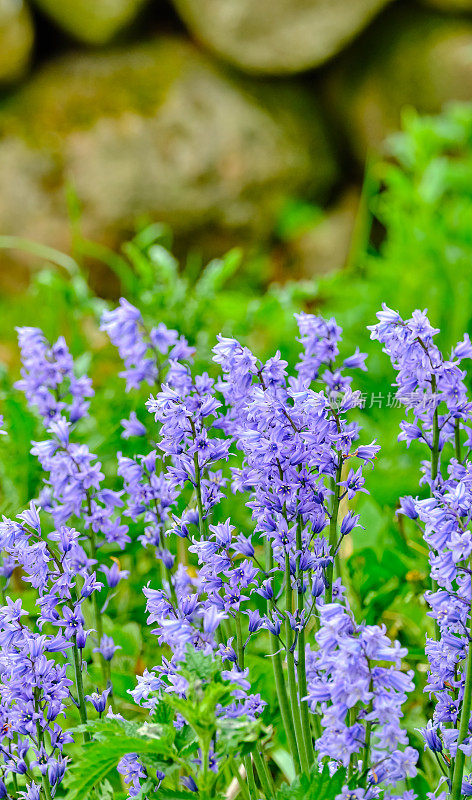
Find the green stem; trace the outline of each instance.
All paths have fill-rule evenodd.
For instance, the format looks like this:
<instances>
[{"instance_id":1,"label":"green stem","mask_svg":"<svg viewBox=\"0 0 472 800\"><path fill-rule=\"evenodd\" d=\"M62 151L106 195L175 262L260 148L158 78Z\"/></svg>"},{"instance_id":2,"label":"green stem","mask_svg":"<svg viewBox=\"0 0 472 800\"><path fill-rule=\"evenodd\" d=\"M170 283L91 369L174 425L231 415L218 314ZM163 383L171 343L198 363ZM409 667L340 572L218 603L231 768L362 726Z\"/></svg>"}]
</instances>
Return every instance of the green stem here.
<instances>
[{"instance_id":1,"label":"green stem","mask_svg":"<svg viewBox=\"0 0 472 800\"><path fill-rule=\"evenodd\" d=\"M73 648L74 669L79 705L79 713L82 724L87 724L87 713L83 685L81 665L81 659L78 648L76 643L74 643ZM89 732L84 732L84 741L90 741L91 738Z\"/></svg>"},{"instance_id":2,"label":"green stem","mask_svg":"<svg viewBox=\"0 0 472 800\"><path fill-rule=\"evenodd\" d=\"M257 800L258 796L254 775L251 757L246 755L243 760L244 762L247 777L249 794L250 800Z\"/></svg>"},{"instance_id":3,"label":"green stem","mask_svg":"<svg viewBox=\"0 0 472 800\"><path fill-rule=\"evenodd\" d=\"M238 768L233 759L232 759L229 766L231 773L237 781L242 795L245 800L249 800L249 795L247 787L240 773Z\"/></svg>"},{"instance_id":4,"label":"green stem","mask_svg":"<svg viewBox=\"0 0 472 800\"><path fill-rule=\"evenodd\" d=\"M286 603L285 626L285 639L289 692L294 724L296 741L302 770L305 774L309 774L309 763L304 740L301 720L300 705L297 688L295 669L294 654L292 650L292 631L289 618L288 613L292 608L292 593L289 554L285 553L285 581Z\"/></svg>"},{"instance_id":5,"label":"green stem","mask_svg":"<svg viewBox=\"0 0 472 800\"><path fill-rule=\"evenodd\" d=\"M272 659L276 688L283 725L286 733L288 742L294 765L295 771L299 774L301 767L300 759L297 747L293 718L291 713L283 671L281 655L278 651L279 647L279 641L276 636L271 634L272 646Z\"/></svg>"},{"instance_id":6,"label":"green stem","mask_svg":"<svg viewBox=\"0 0 472 800\"><path fill-rule=\"evenodd\" d=\"M334 493L329 529L329 552L333 559L328 565L326 569L326 582L325 599L326 603L332 603L332 597L333 572L334 562L334 552L338 539L338 526L339 494L339 489L338 485L342 476L342 461L341 454L338 452L338 466L336 472L336 477L331 479L331 488Z\"/></svg>"},{"instance_id":7,"label":"green stem","mask_svg":"<svg viewBox=\"0 0 472 800\"><path fill-rule=\"evenodd\" d=\"M369 721L366 726L365 744L363 754L363 763L362 772L364 773L368 769L370 750L371 737L372 729L372 723Z\"/></svg>"},{"instance_id":8,"label":"green stem","mask_svg":"<svg viewBox=\"0 0 472 800\"><path fill-rule=\"evenodd\" d=\"M87 724L87 716L83 688L81 663L81 659L76 642L73 645L74 668L79 704L79 712L82 724ZM48 544L46 546L48 551L55 562L61 574L65 573L64 572L62 564ZM99 611L95 592L93 596L95 603L95 615L98 620L98 628L102 631L101 617ZM96 560L96 547L93 532L89 539L91 546L91 551L94 559ZM72 600L68 600L67 603L72 612L74 608ZM84 734L84 740L88 741L90 736ZM88 497L90 516L91 514L91 505L90 500Z\"/></svg>"},{"instance_id":9,"label":"green stem","mask_svg":"<svg viewBox=\"0 0 472 800\"><path fill-rule=\"evenodd\" d=\"M443 775L447 778L448 774L443 764L440 759L437 751L431 751L435 753L434 754L437 763L441 773ZM452 775L451 777L451 783L452 781Z\"/></svg>"},{"instance_id":10,"label":"green stem","mask_svg":"<svg viewBox=\"0 0 472 800\"><path fill-rule=\"evenodd\" d=\"M432 483L434 483L438 475L439 459L439 435L438 410L436 407L433 417L433 443L431 453L431 473ZM440 632L438 623L436 619L434 622L435 640L439 642L440 636ZM431 381L432 390L435 394L437 385L435 376L433 374ZM431 582L432 592L436 592L438 588L437 582L431 577ZM433 486L431 487L431 495L432 493Z\"/></svg>"},{"instance_id":11,"label":"green stem","mask_svg":"<svg viewBox=\"0 0 472 800\"><path fill-rule=\"evenodd\" d=\"M205 531L205 525L203 508L201 488L201 475L200 468L198 460L198 455L195 451L194 456L194 462L196 487L196 492L197 502L199 517L199 529L201 538L203 538Z\"/></svg>"},{"instance_id":12,"label":"green stem","mask_svg":"<svg viewBox=\"0 0 472 800\"><path fill-rule=\"evenodd\" d=\"M240 670L244 670L244 650L241 626L241 615L237 611L235 620L236 624L237 655L238 659L238 665ZM257 798L257 794L252 765L251 758L249 755L243 756L243 761L248 777L250 800L254 797L254 800ZM253 783L254 793L252 796L251 783Z\"/></svg>"},{"instance_id":13,"label":"green stem","mask_svg":"<svg viewBox=\"0 0 472 800\"><path fill-rule=\"evenodd\" d=\"M50 787L49 780L47 774L42 776L42 784L46 799L47 800L52 800L51 792Z\"/></svg>"},{"instance_id":14,"label":"green stem","mask_svg":"<svg viewBox=\"0 0 472 800\"><path fill-rule=\"evenodd\" d=\"M451 800L460 800L462 793L462 781L465 759L465 755L459 746L468 735L468 728L470 720L472 693L472 641L469 640L467 659L466 679L462 704L458 741L457 740L458 748L455 760L452 785ZM469 629L472 636L472 608L471 610L469 624Z\"/></svg>"},{"instance_id":15,"label":"green stem","mask_svg":"<svg viewBox=\"0 0 472 800\"><path fill-rule=\"evenodd\" d=\"M175 608L179 607L178 606L178 602L174 586L172 580L172 572L170 568L166 566L162 560L160 561L161 581L162 587L165 587L166 580L169 585L171 599ZM154 499L154 505L157 517L159 517L159 510L157 500L158 499ZM179 542L183 540L179 538ZM179 561L182 560L178 558Z\"/></svg>"},{"instance_id":16,"label":"green stem","mask_svg":"<svg viewBox=\"0 0 472 800\"><path fill-rule=\"evenodd\" d=\"M178 602L174 586L172 580L172 573L170 568L165 565L161 558L159 563L160 575L161 580L161 584L164 589L166 582L169 586L169 589L172 602L176 610L178 606Z\"/></svg>"},{"instance_id":17,"label":"green stem","mask_svg":"<svg viewBox=\"0 0 472 800\"><path fill-rule=\"evenodd\" d=\"M42 776L42 784L46 800L52 800L49 779L47 773ZM44 736L39 719L37 719L36 724L36 728L38 740L39 748L40 748L44 741ZM37 714L39 710L39 704L37 699L36 688L35 691L35 709Z\"/></svg>"},{"instance_id":18,"label":"green stem","mask_svg":"<svg viewBox=\"0 0 472 800\"><path fill-rule=\"evenodd\" d=\"M14 789L15 796L18 794L19 790L17 778L16 773L12 772L11 775L12 780ZM8 751L12 756L12 741L11 739L8 743ZM17 734L16 741L18 744L19 737Z\"/></svg>"},{"instance_id":19,"label":"green stem","mask_svg":"<svg viewBox=\"0 0 472 800\"><path fill-rule=\"evenodd\" d=\"M103 628L100 607L99 609L97 591L92 594L92 601L94 612L95 623L99 646L100 646L103 635ZM90 545L91 556L94 561L98 562L97 555L97 549L95 535L92 524L87 535ZM110 673L110 665L100 652L100 658L103 677L105 685L106 686L108 682L108 677ZM89 488L85 492L88 515L91 520L92 517L92 498ZM83 473L82 472L80 465L74 458L66 447L61 447L67 454L75 465L79 474ZM61 570L62 568L52 552L49 550Z\"/></svg>"},{"instance_id":20,"label":"green stem","mask_svg":"<svg viewBox=\"0 0 472 800\"><path fill-rule=\"evenodd\" d=\"M461 449L460 426L460 420L456 418L455 423L455 453L456 457L459 462L461 461Z\"/></svg>"},{"instance_id":21,"label":"green stem","mask_svg":"<svg viewBox=\"0 0 472 800\"><path fill-rule=\"evenodd\" d=\"M270 773L269 773L263 756L256 747L252 752L254 762L261 786L267 800L273 800L274 796L274 791L271 785Z\"/></svg>"},{"instance_id":22,"label":"green stem","mask_svg":"<svg viewBox=\"0 0 472 800\"><path fill-rule=\"evenodd\" d=\"M281 655L279 651L279 641L276 635L270 633L271 657L278 701L283 725L286 735L295 770L298 774L300 770L300 761L297 749L295 734L292 716L290 710L283 671ZM270 539L265 539L266 570L269 572L273 566L273 553ZM267 614L270 615L271 611L270 599L267 602Z\"/></svg>"},{"instance_id":23,"label":"green stem","mask_svg":"<svg viewBox=\"0 0 472 800\"><path fill-rule=\"evenodd\" d=\"M241 616L239 612L236 612L236 634L237 650L238 664L240 671L244 670L244 648L242 635L241 624Z\"/></svg>"},{"instance_id":24,"label":"green stem","mask_svg":"<svg viewBox=\"0 0 472 800\"><path fill-rule=\"evenodd\" d=\"M202 762L203 770L202 781L203 785L202 790L200 793L202 800L210 800L208 783L209 765L209 759L210 741L205 740L200 743L202 755Z\"/></svg>"},{"instance_id":25,"label":"green stem","mask_svg":"<svg viewBox=\"0 0 472 800\"><path fill-rule=\"evenodd\" d=\"M365 742L363 752L363 760L362 773L365 777L365 782L367 782L367 772L369 764L370 751L372 730L372 722L368 720L366 727ZM373 688L373 683L372 674L370 671L370 661L368 661L368 665L369 671L371 675L369 687L369 692L372 692ZM371 700L368 707L368 713L371 714L373 707L373 701Z\"/></svg>"},{"instance_id":26,"label":"green stem","mask_svg":"<svg viewBox=\"0 0 472 800\"><path fill-rule=\"evenodd\" d=\"M99 645L100 647L103 635L103 627L101 611L100 611L98 599L98 594L95 590L92 595L92 600L94 615L94 621ZM110 664L106 661L101 652L99 655L103 679L106 689L110 676ZM89 538L92 558L97 561L97 550L94 530L90 529ZM91 515L91 505L89 512Z\"/></svg>"},{"instance_id":27,"label":"green stem","mask_svg":"<svg viewBox=\"0 0 472 800\"><path fill-rule=\"evenodd\" d=\"M297 667L298 682L301 710L301 717L304 742L309 764L312 765L314 761L314 753L309 716L308 701L300 699L307 696L306 660L305 657L305 625L300 630L297 645L298 662ZM300 568L300 556L298 556L297 563L297 606L300 617L304 609L303 578L303 574ZM297 524L296 543L297 551L300 553L302 549L302 521L299 515Z\"/></svg>"},{"instance_id":28,"label":"green stem","mask_svg":"<svg viewBox=\"0 0 472 800\"><path fill-rule=\"evenodd\" d=\"M347 774L349 783L352 780L354 769L355 754L351 754L348 767L348 772ZM354 714L355 707L349 709L348 714L348 725L351 726L354 724L355 720L355 712Z\"/></svg>"},{"instance_id":29,"label":"green stem","mask_svg":"<svg viewBox=\"0 0 472 800\"><path fill-rule=\"evenodd\" d=\"M433 442L431 460L431 476L433 483L436 479L438 474L439 462L439 435L438 412L437 407L434 412L433 421ZM435 381L433 385L435 386Z\"/></svg>"}]
</instances>

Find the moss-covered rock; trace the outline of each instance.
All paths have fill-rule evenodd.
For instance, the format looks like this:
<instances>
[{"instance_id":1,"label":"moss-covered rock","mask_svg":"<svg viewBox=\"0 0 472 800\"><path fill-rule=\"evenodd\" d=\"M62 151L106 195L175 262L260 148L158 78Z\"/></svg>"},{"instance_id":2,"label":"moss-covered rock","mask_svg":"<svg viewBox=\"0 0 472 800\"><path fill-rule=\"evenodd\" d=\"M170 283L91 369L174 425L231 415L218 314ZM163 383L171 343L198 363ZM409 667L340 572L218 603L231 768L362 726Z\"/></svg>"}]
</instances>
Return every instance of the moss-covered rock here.
<instances>
[{"instance_id":1,"label":"moss-covered rock","mask_svg":"<svg viewBox=\"0 0 472 800\"><path fill-rule=\"evenodd\" d=\"M254 73L277 74L295 73L321 64L344 47L346 43L353 39L389 0L173 0L182 18L197 38L223 58L246 71Z\"/></svg>"},{"instance_id":2,"label":"moss-covered rock","mask_svg":"<svg viewBox=\"0 0 472 800\"><path fill-rule=\"evenodd\" d=\"M91 45L102 45L112 40L115 35L134 19L147 0L34 0L37 6L43 11L66 32L78 40Z\"/></svg>"},{"instance_id":3,"label":"moss-covered rock","mask_svg":"<svg viewBox=\"0 0 472 800\"><path fill-rule=\"evenodd\" d=\"M34 38L33 24L29 10L22 0L0 0L0 83L2 84L14 82L23 76L29 64Z\"/></svg>"},{"instance_id":4,"label":"moss-covered rock","mask_svg":"<svg viewBox=\"0 0 472 800\"><path fill-rule=\"evenodd\" d=\"M3 233L22 234L62 248L68 245L68 222L66 217L65 186L73 185L83 209L83 230L92 237L114 244L130 232L136 220L144 216L168 222L179 231L212 230L264 232L270 230L283 198L290 192L321 199L336 177L336 166L315 101L295 83L236 82L183 40L162 38L131 49L71 56L50 64L0 108L0 229Z\"/></svg>"},{"instance_id":5,"label":"moss-covered rock","mask_svg":"<svg viewBox=\"0 0 472 800\"><path fill-rule=\"evenodd\" d=\"M357 155L363 161L368 150L381 148L386 136L399 129L402 110L411 105L421 113L437 113L447 101L468 100L472 97L472 20L440 16L420 9L393 8L382 26L374 26L343 58L329 79L327 95L334 114Z\"/></svg>"},{"instance_id":6,"label":"moss-covered rock","mask_svg":"<svg viewBox=\"0 0 472 800\"><path fill-rule=\"evenodd\" d=\"M423 0L424 3L442 11L451 12L458 12L464 11L468 12L472 11L472 0Z\"/></svg>"}]
</instances>

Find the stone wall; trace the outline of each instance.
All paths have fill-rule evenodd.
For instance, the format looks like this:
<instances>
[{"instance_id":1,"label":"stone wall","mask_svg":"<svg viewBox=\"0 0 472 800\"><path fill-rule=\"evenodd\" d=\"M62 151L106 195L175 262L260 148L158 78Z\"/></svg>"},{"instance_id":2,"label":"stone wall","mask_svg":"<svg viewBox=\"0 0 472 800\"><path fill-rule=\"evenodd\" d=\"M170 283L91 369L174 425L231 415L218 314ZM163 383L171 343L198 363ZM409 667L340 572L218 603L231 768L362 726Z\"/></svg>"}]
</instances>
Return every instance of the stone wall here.
<instances>
[{"instance_id":1,"label":"stone wall","mask_svg":"<svg viewBox=\"0 0 472 800\"><path fill-rule=\"evenodd\" d=\"M0 0L0 234L22 235L67 250L71 242L66 196L71 187L81 207L83 233L114 248L146 218L168 221L180 237L193 237L210 249L221 249L235 242L270 242L283 205L291 197L327 207L327 215L293 245L294 272L313 274L343 265L355 215L357 190L366 154L381 150L385 136L398 128L402 108L409 104L421 111L436 112L450 99L472 99L472 0L223 0L141 0L15 0Z\"/></svg>"}]
</instances>

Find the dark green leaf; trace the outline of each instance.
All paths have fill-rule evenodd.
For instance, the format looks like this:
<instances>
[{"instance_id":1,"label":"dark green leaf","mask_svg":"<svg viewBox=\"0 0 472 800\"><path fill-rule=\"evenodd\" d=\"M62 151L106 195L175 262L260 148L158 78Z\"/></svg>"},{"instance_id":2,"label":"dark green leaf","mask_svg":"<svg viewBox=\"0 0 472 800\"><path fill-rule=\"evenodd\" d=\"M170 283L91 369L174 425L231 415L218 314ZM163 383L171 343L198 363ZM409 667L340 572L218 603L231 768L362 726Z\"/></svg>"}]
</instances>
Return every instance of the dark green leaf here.
<instances>
[{"instance_id":1,"label":"dark green leaf","mask_svg":"<svg viewBox=\"0 0 472 800\"><path fill-rule=\"evenodd\" d=\"M297 777L291 785L283 785L277 793L276 800L334 800L336 795L340 793L345 782L346 776L346 772L344 769L338 770L332 777L326 764L320 773L317 763L315 764L309 776L304 775Z\"/></svg>"}]
</instances>

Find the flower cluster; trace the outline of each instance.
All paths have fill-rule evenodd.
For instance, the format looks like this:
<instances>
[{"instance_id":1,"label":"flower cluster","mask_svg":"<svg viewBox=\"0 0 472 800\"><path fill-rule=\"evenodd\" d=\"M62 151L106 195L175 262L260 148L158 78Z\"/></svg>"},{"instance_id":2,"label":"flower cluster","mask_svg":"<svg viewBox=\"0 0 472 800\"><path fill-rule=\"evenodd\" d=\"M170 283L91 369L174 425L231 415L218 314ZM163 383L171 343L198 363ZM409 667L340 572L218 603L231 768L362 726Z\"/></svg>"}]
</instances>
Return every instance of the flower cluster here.
<instances>
[{"instance_id":1,"label":"flower cluster","mask_svg":"<svg viewBox=\"0 0 472 800\"><path fill-rule=\"evenodd\" d=\"M40 412L49 438L32 443L31 453L36 455L46 475L43 488L37 501L20 517L22 523L4 519L2 548L7 557L3 560L2 572L8 580L16 565L21 566L26 580L37 590L39 614L36 623L41 631L60 627L73 652L78 698L82 720L86 719L85 700L82 689L82 652L90 635L102 664L103 682L107 684L110 678L110 663L117 648L110 636L104 635L100 599L105 593L105 583L111 591L128 573L119 569L115 562L108 566L103 544L123 549L129 541L128 527L123 524L117 511L123 504L121 493L104 487L100 462L85 444L75 441L76 425L88 412L88 405L83 398L93 396L91 381L85 376L76 379L74 363L63 341L50 346L41 331L34 329L18 329L23 364L22 379L17 385L26 395L29 405ZM54 529L46 533L41 530L39 510L52 517ZM85 627L84 606L91 605L94 627ZM102 573L102 582L97 577L98 571ZM105 606L111 597L109 591Z\"/></svg>"},{"instance_id":2,"label":"flower cluster","mask_svg":"<svg viewBox=\"0 0 472 800\"><path fill-rule=\"evenodd\" d=\"M122 298L117 309L105 313L101 323L123 360L127 392L148 383L153 391L145 406L155 422L143 425L135 411L122 423L127 455L117 452L117 482L107 488L101 462L82 441L80 424L94 391L87 376L78 377L64 341L51 345L37 328L18 331L24 368L18 386L42 418L47 436L31 446L45 473L44 488L27 510L0 524L4 602L0 610L0 797L54 798L68 766L67 745L77 738L70 722L78 713L89 752L114 730L133 734L119 754L118 770L131 798L155 792L163 781L168 793L185 789L207 800L218 795L231 768L237 782L243 762L251 800L273 798L272 776L264 760L263 715L276 702L295 773L314 776L323 761L337 782L338 800L412 800L417 757L402 724L402 708L412 687L412 674L401 667L407 650L388 638L385 626L356 621L339 568L345 537L362 528L359 501L367 491L365 475L380 451L376 441L363 443L355 414L363 399L352 387L352 371L365 369L365 355L359 351L342 358L342 331L335 321L304 313L297 315L302 353L292 367L278 353L264 362L235 339L218 336L209 373L194 374L191 346L166 326L146 327L139 310ZM440 636L426 644L431 666L427 686L437 701L434 716L422 734L431 751L455 760L472 752L472 734L462 727L469 695L464 667L469 648L472 536L468 529L472 508L472 468L459 451L469 440L469 407L460 360L472 353L466 338L445 362L432 340L436 332L418 311L407 323L385 308L372 335L382 341L398 372L398 395L414 413L414 423L402 424L402 438L425 440L432 454L424 473L432 497L403 500L403 511L423 525L436 586L428 599ZM116 586L129 573L107 557L117 548L136 556L136 539L155 554L157 567L143 590L150 629L162 660L141 670L130 696L150 715L136 724L106 708L113 691L110 663L117 649L101 618ZM98 689L87 672L92 649L99 654L104 679ZM256 678L253 665L260 659L272 669L274 693ZM452 444L457 448L444 478L441 469L441 453ZM16 597L16 575L32 590L27 603ZM240 499L239 519L228 517L228 494ZM467 795L468 779L460 771L459 789ZM134 437L139 437L140 454L131 450Z\"/></svg>"},{"instance_id":3,"label":"flower cluster","mask_svg":"<svg viewBox=\"0 0 472 800\"><path fill-rule=\"evenodd\" d=\"M142 517L144 521L144 532L138 537L144 546L153 545L156 549L156 555L168 568L174 564L174 556L165 546L164 540L165 526L177 495L164 474L158 471L160 464L156 450L152 450L148 454L131 458L118 453L118 474L123 478L126 500L126 515L136 522Z\"/></svg>"},{"instance_id":4,"label":"flower cluster","mask_svg":"<svg viewBox=\"0 0 472 800\"><path fill-rule=\"evenodd\" d=\"M467 779L463 775L465 756L472 755L470 694L472 689L469 674L472 670L471 625L471 570L472 538L469 527L472 516L472 462L466 457L462 459L463 449L471 446L472 405L468 397L461 360L472 357L472 347L468 335L453 348L449 360L444 357L433 341L438 331L432 327L425 312L415 311L411 319L404 321L399 314L385 307L378 315L379 323L371 328L373 338L380 339L397 372L397 395L415 421L402 421L400 438L409 444L416 439L428 447L430 458L422 464L423 478L430 488L430 498L402 497L400 512L416 522L429 549L432 589L425 594L435 625L435 636L427 639L426 646L429 668L426 689L435 700L433 717L422 731L426 748L434 753L450 777L449 787L455 800L469 792Z\"/></svg>"},{"instance_id":5,"label":"flower cluster","mask_svg":"<svg viewBox=\"0 0 472 800\"><path fill-rule=\"evenodd\" d=\"M177 331L168 328L162 323L147 330L142 319L141 312L124 298L121 298L119 306L115 309L104 313L101 322L101 329L106 331L112 342L117 348L126 368L120 375L126 382L127 391L138 388L144 383L160 385L163 370L169 361L177 361L191 358L194 350L189 347L184 337L179 337Z\"/></svg>"},{"instance_id":6,"label":"flower cluster","mask_svg":"<svg viewBox=\"0 0 472 800\"><path fill-rule=\"evenodd\" d=\"M221 491L225 483L221 475L209 468L228 458L231 440L219 438L215 434L213 422L221 405L216 396L214 381L205 372L193 380L189 370L182 367L177 378L173 370L169 381L155 398L151 396L146 406L160 425L159 447L167 461L172 463L167 468L169 484L173 490L183 488L187 482L195 488L201 525L203 525L209 513L222 497ZM179 526L182 520L174 519L174 525Z\"/></svg>"},{"instance_id":7,"label":"flower cluster","mask_svg":"<svg viewBox=\"0 0 472 800\"><path fill-rule=\"evenodd\" d=\"M424 311L415 311L411 319L404 321L398 312L393 311L384 305L382 311L378 313L379 323L370 327L372 338L381 342L397 373L396 396L404 405L407 412L412 412L414 422L402 421L400 439L405 441L408 447L414 439L423 441L431 451L433 458L429 466L423 464L425 481L432 484L438 477L438 459L447 442L460 441L462 433L465 429L467 448L472 443L470 426L465 424L471 417L472 405L467 396L467 391L464 381L465 373L459 365L463 359L472 357L472 345L468 335L453 348L449 359L445 359L433 339L440 331L432 327Z\"/></svg>"},{"instance_id":8,"label":"flower cluster","mask_svg":"<svg viewBox=\"0 0 472 800\"><path fill-rule=\"evenodd\" d=\"M48 786L48 791L54 791L63 779L68 760L64 755L64 746L73 741L73 737L58 724L58 717L64 714L72 683L66 676L66 666L58 664L53 656L58 653L65 653L71 642L61 635L47 636L30 630L22 624L21 619L27 613L22 608L21 601L10 602L0 609L0 702L1 748L3 756L2 772L4 781L11 777L15 783L18 776L28 776L32 780L27 797L33 797L35 789L38 793L41 783ZM7 797L5 785L0 782L4 792L3 796Z\"/></svg>"},{"instance_id":9,"label":"flower cluster","mask_svg":"<svg viewBox=\"0 0 472 800\"><path fill-rule=\"evenodd\" d=\"M352 378L343 374L343 370L355 368L366 370L365 364L366 354L361 352L357 348L355 353L345 359L341 368L336 368L335 363L339 353L339 346L342 336L342 328L338 326L334 318L328 320L303 312L296 315L298 325L300 333L300 341L304 349L296 368L303 383L308 384L320 378L320 377L330 393L342 392L350 385ZM323 373L320 368L324 368Z\"/></svg>"},{"instance_id":10,"label":"flower cluster","mask_svg":"<svg viewBox=\"0 0 472 800\"><path fill-rule=\"evenodd\" d=\"M24 392L30 407L38 409L50 438L40 442L33 442L32 453L37 456L48 477L39 501L40 506L52 514L57 528L66 523L73 517L83 521L93 534L103 533L106 541L116 543L121 549L128 540L127 529L114 515L115 509L123 504L118 493L100 487L104 477L101 471L101 464L85 444L79 444L70 439L77 422L88 413L88 405L83 398L93 396L92 384L87 376L75 377L73 360L64 341L60 339L53 345L49 344L41 330L34 328L19 328L18 334L23 366L21 379L15 386Z\"/></svg>"},{"instance_id":11,"label":"flower cluster","mask_svg":"<svg viewBox=\"0 0 472 800\"><path fill-rule=\"evenodd\" d=\"M82 654L88 638L93 632L85 623L85 607L104 587L95 570L96 562L88 556L84 546L84 536L74 529L64 526L46 533L42 529L37 507L33 504L15 520L4 518L0 526L0 547L7 556L11 572L16 566L21 568L24 581L37 591L36 614L31 620L22 620L28 614L22 607L21 599L14 601L7 595L5 607L0 608L0 710L3 740L4 774L34 775L34 768L48 778L50 790L61 781L67 765L67 759L63 757L63 745L73 741L72 736L58 724L58 717L64 715L69 699L78 706L82 722L87 722L86 699L101 713L104 709L109 688L104 693L84 697L82 675L83 665ZM109 587L114 587L124 574L114 565L110 568L98 565ZM116 649L110 637L104 636L96 649L109 662ZM66 675L67 658L74 665L77 697L72 696L72 682ZM34 758L29 766L26 759L31 747Z\"/></svg>"},{"instance_id":12,"label":"flower cluster","mask_svg":"<svg viewBox=\"0 0 472 800\"><path fill-rule=\"evenodd\" d=\"M413 687L413 672L405 673L400 670L401 660L406 654L406 650L388 639L384 627L356 623L348 607L338 603L324 604L320 610L320 627L315 636L318 649L307 648L308 699L312 711L321 715L322 735L316 740L316 748L320 758L326 757L360 774L360 781L373 787L383 784L392 786L416 774L417 752L409 746L406 732L401 728L402 706Z\"/></svg>"},{"instance_id":13,"label":"flower cluster","mask_svg":"<svg viewBox=\"0 0 472 800\"><path fill-rule=\"evenodd\" d=\"M128 788L128 793L130 798L137 796L141 793L141 781L147 777L147 773L138 756L136 753L131 753L122 757L120 760L117 768L119 773L124 776L124 780Z\"/></svg>"},{"instance_id":14,"label":"flower cluster","mask_svg":"<svg viewBox=\"0 0 472 800\"><path fill-rule=\"evenodd\" d=\"M42 467L49 477L39 499L41 507L52 514L56 526L61 526L73 518L80 520L88 531L92 544L94 559L96 548L105 541L114 544L122 550L129 540L128 528L115 513L117 508L124 505L119 493L101 486L104 476L101 470L101 464L87 446L71 440L71 424L62 418L48 426L48 432L52 438L39 442L33 442L32 454L37 456ZM97 541L99 536L104 538Z\"/></svg>"},{"instance_id":15,"label":"flower cluster","mask_svg":"<svg viewBox=\"0 0 472 800\"><path fill-rule=\"evenodd\" d=\"M76 377L72 358L64 338L60 337L54 344L50 344L40 329L29 327L17 328L22 361L21 379L15 384L17 388L24 392L30 405L36 407L47 427L49 422L64 417L75 423L87 414L89 406L88 398L94 396L90 379L86 376Z\"/></svg>"},{"instance_id":16,"label":"flower cluster","mask_svg":"<svg viewBox=\"0 0 472 800\"><path fill-rule=\"evenodd\" d=\"M11 756L4 762L4 774L31 774L36 766L42 776L46 776L51 787L59 783L63 777L67 761L62 755L64 745L73 740L70 734L62 729L56 720L64 713L72 682L66 676L64 659L72 648L80 671L80 654L90 632L84 628L83 603L101 584L97 583L95 573L86 571L87 558L78 540L78 532L64 527L44 538L36 506L32 502L30 508L18 516L18 521L4 518L0 526L0 547L9 555L13 566L20 566L24 574L24 580L38 591L38 615L34 627L29 627L21 618L27 615L20 600L13 601L7 596L7 605L0 609L0 689L3 743L2 752ZM27 757L31 747L34 761L28 766ZM62 655L62 663L56 663L53 654Z\"/></svg>"},{"instance_id":17,"label":"flower cluster","mask_svg":"<svg viewBox=\"0 0 472 800\"><path fill-rule=\"evenodd\" d=\"M172 659L142 675L132 696L152 712L165 674L175 692L177 665L189 645L204 652L217 652L235 673L246 679L245 657L254 637L264 633L269 637L279 704L293 759L299 769L307 770L315 757L308 706L315 710L307 681L306 654L311 672L315 669L312 651L304 647L312 619L328 608L347 614L343 606L331 601L341 599L345 589L334 577L334 561L346 536L359 526L359 517L349 506L357 495L366 491L362 467L373 463L379 449L376 443L358 444L360 429L348 414L361 403L360 394L352 391L346 370L364 367L365 356L358 351L337 367L341 329L333 322L302 313L298 318L303 349L294 377L288 375L288 365L279 354L263 363L238 341L220 336L213 352L223 374L216 382L205 373L193 377L188 366L170 367L167 382L146 404L159 426L158 450L136 459L120 458L119 472L124 476L129 512L134 519L144 511L146 526L142 541L153 543L168 572L161 588L145 588L149 621L160 644L171 648ZM399 724L400 708L411 681L400 672L371 667L375 678L375 692L363 691L367 706L375 695L375 708L366 724L383 725L389 714L393 722L369 753L370 783L381 749L386 748L391 765L383 769L379 783L392 786L414 772L415 757ZM226 471L221 467L231 457L242 461L231 469L233 492L244 494L253 518L252 532L240 532L229 519L217 522L217 506L225 495ZM388 649L384 631L364 625L359 639L361 651L370 636L373 660L381 651L398 663L398 648ZM186 540L189 556L196 554L198 571L176 563L162 541L172 533ZM265 704L263 698L246 692L228 713L253 718L260 714ZM323 755L338 762L339 746L326 735L318 740ZM180 517L172 509L184 506Z\"/></svg>"}]
</instances>

